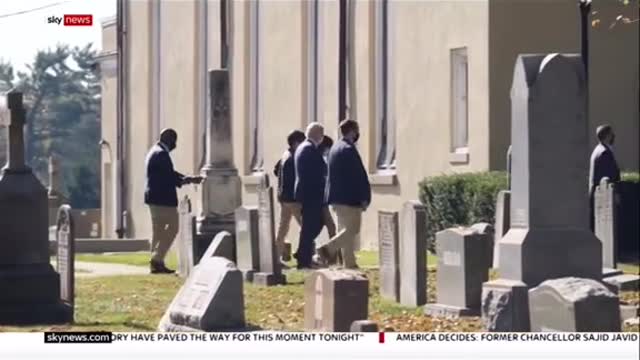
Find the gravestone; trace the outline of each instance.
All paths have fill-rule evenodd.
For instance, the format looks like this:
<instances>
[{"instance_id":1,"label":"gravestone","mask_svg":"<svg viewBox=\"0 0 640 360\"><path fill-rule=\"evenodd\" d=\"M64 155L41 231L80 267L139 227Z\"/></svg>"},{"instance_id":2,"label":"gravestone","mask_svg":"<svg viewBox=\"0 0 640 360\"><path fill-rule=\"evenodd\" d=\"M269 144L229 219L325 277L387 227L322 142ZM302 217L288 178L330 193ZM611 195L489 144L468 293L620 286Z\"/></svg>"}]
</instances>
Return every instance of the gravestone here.
<instances>
[{"instance_id":1,"label":"gravestone","mask_svg":"<svg viewBox=\"0 0 640 360\"><path fill-rule=\"evenodd\" d=\"M436 291L438 303L425 305L425 314L440 317L476 316L480 314L482 284L488 280L489 266L487 246L489 242L489 234L481 234L471 228L452 228L441 231L436 234L436 242L438 258Z\"/></svg>"},{"instance_id":2,"label":"gravestone","mask_svg":"<svg viewBox=\"0 0 640 360\"><path fill-rule=\"evenodd\" d=\"M604 177L596 187L594 195L594 216L595 220L594 227L596 237L602 242L602 259L604 268L613 269L617 268L617 207L615 201L616 191L615 184L611 183L607 177Z\"/></svg>"},{"instance_id":3,"label":"gravestone","mask_svg":"<svg viewBox=\"0 0 640 360\"><path fill-rule=\"evenodd\" d=\"M353 322L357 320L364 320L368 318L368 298L369 282L364 274L355 270L339 269L323 269L312 272L305 280L305 298L304 317L305 329L312 331L349 332Z\"/></svg>"},{"instance_id":4,"label":"gravestone","mask_svg":"<svg viewBox=\"0 0 640 360\"><path fill-rule=\"evenodd\" d=\"M68 201L61 192L62 186L60 166L60 158L54 154L49 157L48 168L49 181L48 194L49 220L49 226L55 226L57 218L59 207Z\"/></svg>"},{"instance_id":5,"label":"gravestone","mask_svg":"<svg viewBox=\"0 0 640 360\"><path fill-rule=\"evenodd\" d=\"M619 298L596 280L570 277L545 281L537 287L529 290L529 295L531 331L556 332L560 331L577 332L617 332L621 330L621 324Z\"/></svg>"},{"instance_id":6,"label":"gravestone","mask_svg":"<svg viewBox=\"0 0 640 360\"><path fill-rule=\"evenodd\" d=\"M208 258L213 257L223 257L232 262L235 257L234 252L234 238L228 231L222 231L215 235L215 236L207 250L202 257Z\"/></svg>"},{"instance_id":7,"label":"gravestone","mask_svg":"<svg viewBox=\"0 0 640 360\"><path fill-rule=\"evenodd\" d=\"M75 290L75 268L74 264L75 258L75 242L74 221L70 205L62 205L59 210L57 216L56 236L57 244L57 254L56 258L57 266L57 271L60 277L60 294L62 302L69 307L68 313L69 315L68 322L73 322L74 318Z\"/></svg>"},{"instance_id":8,"label":"gravestone","mask_svg":"<svg viewBox=\"0 0 640 360\"><path fill-rule=\"evenodd\" d=\"M201 200L199 204L198 215L196 222L197 235L194 239L194 260L196 264L215 235L221 231L228 231L231 235L235 233L234 211L241 205L241 181L234 163L232 137L232 121L230 89L230 75L228 69L208 71L208 103L210 118L206 123L205 140L205 164L202 168L200 174L206 179L202 184Z\"/></svg>"},{"instance_id":9,"label":"gravestone","mask_svg":"<svg viewBox=\"0 0 640 360\"><path fill-rule=\"evenodd\" d=\"M400 300L400 280L399 257L399 240L398 217L398 212L394 211L378 211L378 238L380 277L380 293L382 297L396 302Z\"/></svg>"},{"instance_id":10,"label":"gravestone","mask_svg":"<svg viewBox=\"0 0 640 360\"><path fill-rule=\"evenodd\" d=\"M49 252L48 226L49 222L47 189L43 186L25 162L23 130L26 110L23 106L23 93L12 90L5 94L0 94L0 112L8 124L7 162L0 177L0 228L2 232L0 239L0 325L53 324L69 322L70 316L69 307L60 300L60 277L50 263Z\"/></svg>"},{"instance_id":11,"label":"gravestone","mask_svg":"<svg viewBox=\"0 0 640 360\"><path fill-rule=\"evenodd\" d=\"M221 257L203 257L179 291L167 310L159 325L158 330L170 332L201 331L209 332L214 331L235 330L244 328L245 324L244 308L243 285L242 273L236 268L233 262Z\"/></svg>"},{"instance_id":12,"label":"gravestone","mask_svg":"<svg viewBox=\"0 0 640 360\"><path fill-rule=\"evenodd\" d=\"M402 212L402 236L399 244L400 276L400 302L402 305L414 307L420 306L426 303L427 280L426 247L426 208L418 201L409 201L404 204Z\"/></svg>"},{"instance_id":13,"label":"gravestone","mask_svg":"<svg viewBox=\"0 0 640 360\"><path fill-rule=\"evenodd\" d=\"M511 186L512 162L512 147L510 144L507 151L507 189L511 190Z\"/></svg>"},{"instance_id":14,"label":"gravestone","mask_svg":"<svg viewBox=\"0 0 640 360\"><path fill-rule=\"evenodd\" d=\"M282 271L281 265L277 251L275 242L274 215L274 204L273 189L269 183L269 178L267 174L263 174L258 189L258 204L259 240L260 244L259 249L260 268L258 272L254 274L253 279L254 283L265 286L271 286L286 283L286 278Z\"/></svg>"},{"instance_id":15,"label":"gravestone","mask_svg":"<svg viewBox=\"0 0 640 360\"><path fill-rule=\"evenodd\" d=\"M179 217L178 252L178 275L182 277L188 277L192 270L194 265L194 235L196 230L195 225L195 218L190 211L192 210L190 198L186 195L179 203L178 207Z\"/></svg>"},{"instance_id":16,"label":"gravestone","mask_svg":"<svg viewBox=\"0 0 640 360\"><path fill-rule=\"evenodd\" d=\"M511 192L507 190L503 190L498 193L496 202L495 225L493 264L493 268L498 269L499 267L500 255L499 251L500 247L499 245L501 240L508 231L510 227L510 212Z\"/></svg>"},{"instance_id":17,"label":"gravestone","mask_svg":"<svg viewBox=\"0 0 640 360\"><path fill-rule=\"evenodd\" d=\"M640 284L640 276L635 274L621 274L619 275L611 276L604 279L604 283L614 287L619 291L638 291Z\"/></svg>"},{"instance_id":18,"label":"gravestone","mask_svg":"<svg viewBox=\"0 0 640 360\"><path fill-rule=\"evenodd\" d=\"M524 283L528 287L534 287L546 280L571 276L600 280L602 275L602 250L600 242L589 229L588 184L588 165L589 142L587 112L587 91L582 60L578 55L545 54L539 55L519 55L516 62L511 93L512 112L511 139L512 147L510 229L499 242L499 275L501 279L512 280L514 284ZM512 305L520 311L526 311L527 306L524 302ZM492 288L494 284L488 282L485 286ZM515 302L522 297L512 296Z\"/></svg>"},{"instance_id":19,"label":"gravestone","mask_svg":"<svg viewBox=\"0 0 640 360\"><path fill-rule=\"evenodd\" d=\"M488 239L487 244L485 259L486 258L488 262L488 268L491 268L493 263L493 253L494 247L495 231L494 226L488 223L475 223L470 228L474 231L478 232L479 234L486 235Z\"/></svg>"},{"instance_id":20,"label":"gravestone","mask_svg":"<svg viewBox=\"0 0 640 360\"><path fill-rule=\"evenodd\" d=\"M378 332L379 327L375 321L367 320L357 320L352 323L350 328L350 332Z\"/></svg>"},{"instance_id":21,"label":"gravestone","mask_svg":"<svg viewBox=\"0 0 640 360\"><path fill-rule=\"evenodd\" d=\"M260 266L259 249L260 244L258 211L258 207L254 206L241 206L235 211L236 231L237 261L237 267L242 271L246 281L253 281L253 276L255 272L259 271Z\"/></svg>"},{"instance_id":22,"label":"gravestone","mask_svg":"<svg viewBox=\"0 0 640 360\"><path fill-rule=\"evenodd\" d=\"M528 287L524 283L517 281L502 279L499 279L483 284L482 291L482 321L487 331L494 332L528 332L530 329L528 301Z\"/></svg>"}]
</instances>

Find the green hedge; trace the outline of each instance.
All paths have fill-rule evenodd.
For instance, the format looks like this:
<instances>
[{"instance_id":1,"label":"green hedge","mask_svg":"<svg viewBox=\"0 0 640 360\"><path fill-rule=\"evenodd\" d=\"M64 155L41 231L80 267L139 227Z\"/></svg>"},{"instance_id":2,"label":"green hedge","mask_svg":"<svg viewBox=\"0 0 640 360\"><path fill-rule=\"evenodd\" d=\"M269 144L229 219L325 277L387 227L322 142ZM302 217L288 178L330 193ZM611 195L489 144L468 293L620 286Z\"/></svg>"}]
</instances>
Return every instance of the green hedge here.
<instances>
[{"instance_id":1,"label":"green hedge","mask_svg":"<svg viewBox=\"0 0 640 360\"><path fill-rule=\"evenodd\" d=\"M469 225L480 222L494 223L496 198L499 191L507 188L507 179L506 172L479 172L436 176L427 178L420 183L420 200L426 206L427 216L427 224L426 228L428 249L435 252L435 236L436 232L455 226Z\"/></svg>"},{"instance_id":2,"label":"green hedge","mask_svg":"<svg viewBox=\"0 0 640 360\"><path fill-rule=\"evenodd\" d=\"M428 247L431 252L435 251L434 241L436 232L458 225L465 226L480 222L487 222L493 224L495 220L495 208L496 198L499 191L507 188L507 181L506 172L479 172L448 175L443 175L426 178L419 185L420 200L426 206L427 214L427 224L426 228ZM640 172L624 172L621 180L631 182L640 183Z\"/></svg>"}]
</instances>

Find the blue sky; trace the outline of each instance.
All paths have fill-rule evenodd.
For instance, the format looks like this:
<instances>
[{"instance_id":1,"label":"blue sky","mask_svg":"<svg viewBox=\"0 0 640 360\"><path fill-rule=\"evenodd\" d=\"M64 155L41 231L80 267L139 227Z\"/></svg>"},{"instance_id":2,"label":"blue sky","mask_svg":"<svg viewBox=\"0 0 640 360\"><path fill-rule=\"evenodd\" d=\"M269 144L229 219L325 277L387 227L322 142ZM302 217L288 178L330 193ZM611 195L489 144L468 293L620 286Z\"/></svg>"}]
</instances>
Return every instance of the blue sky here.
<instances>
[{"instance_id":1,"label":"blue sky","mask_svg":"<svg viewBox=\"0 0 640 360\"><path fill-rule=\"evenodd\" d=\"M116 15L116 0L0 0L0 58L11 62L17 70L24 70L24 63L31 62L38 50L55 47L56 43L64 43L72 45L84 45L93 41L95 49L101 49L101 20ZM47 18L52 15L61 17L65 14L93 14L93 27L68 27L47 23ZM39 8L48 5L54 6L21 14L9 16L4 15Z\"/></svg>"}]
</instances>

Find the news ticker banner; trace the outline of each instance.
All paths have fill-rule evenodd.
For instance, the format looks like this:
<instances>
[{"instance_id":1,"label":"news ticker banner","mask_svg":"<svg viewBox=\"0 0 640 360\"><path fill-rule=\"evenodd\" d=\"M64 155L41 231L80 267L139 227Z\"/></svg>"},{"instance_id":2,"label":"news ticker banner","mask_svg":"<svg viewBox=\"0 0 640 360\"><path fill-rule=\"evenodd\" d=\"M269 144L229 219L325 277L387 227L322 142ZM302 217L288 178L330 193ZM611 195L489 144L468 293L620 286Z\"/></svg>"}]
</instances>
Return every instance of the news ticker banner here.
<instances>
[{"instance_id":1,"label":"news ticker banner","mask_svg":"<svg viewBox=\"0 0 640 360\"><path fill-rule=\"evenodd\" d=\"M47 333L0 333L0 359L11 359L30 354L35 358L45 356L49 359L68 354L76 356L90 356L92 360L125 355L129 358L178 359L207 359L228 357L254 359L323 358L370 358L481 359L639 359L640 334L636 333L391 333L331 333L275 332L193 333L119 333L97 332L51 332Z\"/></svg>"}]
</instances>

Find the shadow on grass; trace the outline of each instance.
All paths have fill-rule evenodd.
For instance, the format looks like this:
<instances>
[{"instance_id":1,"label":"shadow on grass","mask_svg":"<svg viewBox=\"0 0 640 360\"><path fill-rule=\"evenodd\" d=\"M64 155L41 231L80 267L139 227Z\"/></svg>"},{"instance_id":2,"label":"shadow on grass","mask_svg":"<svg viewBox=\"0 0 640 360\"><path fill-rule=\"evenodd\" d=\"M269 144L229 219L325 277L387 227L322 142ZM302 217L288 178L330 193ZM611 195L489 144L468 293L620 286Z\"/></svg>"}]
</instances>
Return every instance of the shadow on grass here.
<instances>
[{"instance_id":1,"label":"shadow on grass","mask_svg":"<svg viewBox=\"0 0 640 360\"><path fill-rule=\"evenodd\" d=\"M120 322L98 321L93 322L76 322L70 325L70 326L82 328L85 327L90 328L94 327L111 326L125 326L135 330L152 332L156 331L156 329L146 325L128 321Z\"/></svg>"}]
</instances>

